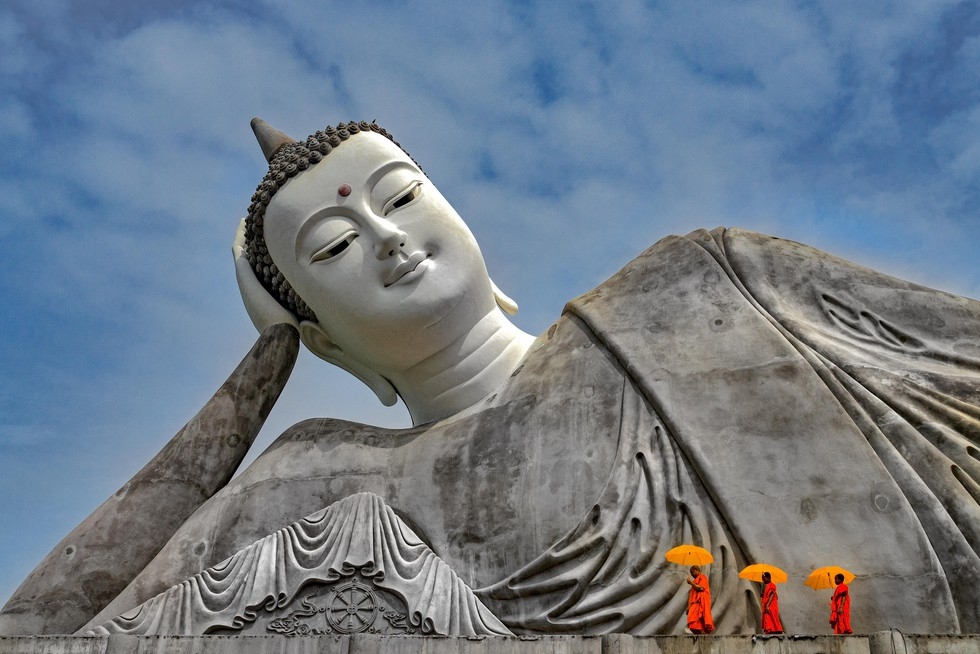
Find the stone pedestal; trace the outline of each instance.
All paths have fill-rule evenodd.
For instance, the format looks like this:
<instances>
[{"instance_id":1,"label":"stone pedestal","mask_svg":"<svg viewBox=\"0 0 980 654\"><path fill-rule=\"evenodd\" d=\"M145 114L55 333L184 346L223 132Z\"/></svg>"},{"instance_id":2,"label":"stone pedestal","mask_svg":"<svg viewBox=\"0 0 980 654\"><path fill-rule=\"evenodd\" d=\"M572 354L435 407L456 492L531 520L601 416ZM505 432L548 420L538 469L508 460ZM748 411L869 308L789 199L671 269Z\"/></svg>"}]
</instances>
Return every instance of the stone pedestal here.
<instances>
[{"instance_id":1,"label":"stone pedestal","mask_svg":"<svg viewBox=\"0 0 980 654\"><path fill-rule=\"evenodd\" d=\"M68 636L0 637L0 654L405 654L894 654L976 654L980 649L980 635L906 635L896 631L850 636L698 636L633 637L629 635L524 637L442 637L388 636L367 634L287 637L279 635L247 636L136 636L119 634L87 637Z\"/></svg>"}]
</instances>

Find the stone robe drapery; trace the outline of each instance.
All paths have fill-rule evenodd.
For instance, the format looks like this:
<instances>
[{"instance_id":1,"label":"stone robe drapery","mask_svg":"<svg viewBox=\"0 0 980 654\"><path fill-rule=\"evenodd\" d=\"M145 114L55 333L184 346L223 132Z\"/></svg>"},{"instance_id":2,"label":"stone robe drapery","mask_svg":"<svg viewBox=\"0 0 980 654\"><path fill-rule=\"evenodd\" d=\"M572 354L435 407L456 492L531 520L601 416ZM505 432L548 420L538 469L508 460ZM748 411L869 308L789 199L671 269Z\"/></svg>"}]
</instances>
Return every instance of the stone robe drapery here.
<instances>
[{"instance_id":1,"label":"stone robe drapery","mask_svg":"<svg viewBox=\"0 0 980 654\"><path fill-rule=\"evenodd\" d=\"M511 635L460 580L376 495L364 493L353 495L260 540L225 561L173 587L135 609L85 634L171 635L236 632L265 622L266 631L295 635L369 633L420 633L424 635L468 636ZM332 584L325 607L311 603L320 588ZM269 619L268 614L298 603L305 609Z\"/></svg>"},{"instance_id":2,"label":"stone robe drapery","mask_svg":"<svg viewBox=\"0 0 980 654\"><path fill-rule=\"evenodd\" d=\"M752 631L759 617L752 591L734 572L750 560L773 561L801 583L815 560L834 560L859 574L862 584L861 624L870 631L892 627L915 632L980 631L980 587L946 581L980 576L980 460L980 303L893 279L795 243L743 231L719 230L663 239L597 289L569 303L562 318L538 340L521 366L496 394L458 416L408 430L386 430L332 420L307 421L287 431L246 471L200 508L100 618L109 619L291 522L358 491L378 493L514 632L585 632L678 633L684 626L686 605L682 577L663 560L663 552L681 542L699 542L715 555L710 573L719 632ZM788 620L801 632L825 630L824 614L797 582L784 587Z\"/></svg>"}]
</instances>

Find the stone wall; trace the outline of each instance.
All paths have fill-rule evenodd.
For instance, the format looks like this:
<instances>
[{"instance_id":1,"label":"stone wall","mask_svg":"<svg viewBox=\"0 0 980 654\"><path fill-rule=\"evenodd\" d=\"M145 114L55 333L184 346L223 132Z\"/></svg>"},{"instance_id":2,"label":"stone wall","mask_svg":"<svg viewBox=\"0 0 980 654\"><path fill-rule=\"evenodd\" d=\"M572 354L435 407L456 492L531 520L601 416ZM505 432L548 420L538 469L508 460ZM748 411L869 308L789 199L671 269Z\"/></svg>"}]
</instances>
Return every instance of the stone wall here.
<instances>
[{"instance_id":1,"label":"stone wall","mask_svg":"<svg viewBox=\"0 0 980 654\"><path fill-rule=\"evenodd\" d=\"M278 635L260 636L136 636L120 635L89 637L59 636L20 637L0 637L0 654L310 654L323 652L329 654L977 654L980 650L980 635L906 635L896 631L850 636L706 636L633 637L629 635L529 637L425 638L409 636L380 636L372 635L283 637Z\"/></svg>"}]
</instances>

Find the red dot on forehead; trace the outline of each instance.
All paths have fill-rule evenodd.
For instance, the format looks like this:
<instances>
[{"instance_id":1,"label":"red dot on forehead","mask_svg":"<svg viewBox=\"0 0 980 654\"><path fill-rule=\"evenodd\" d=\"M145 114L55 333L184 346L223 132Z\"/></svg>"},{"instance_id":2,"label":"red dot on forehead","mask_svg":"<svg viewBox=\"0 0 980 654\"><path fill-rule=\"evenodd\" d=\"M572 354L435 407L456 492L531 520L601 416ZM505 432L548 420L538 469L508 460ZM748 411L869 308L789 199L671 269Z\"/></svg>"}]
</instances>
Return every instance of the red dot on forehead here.
<instances>
[{"instance_id":1,"label":"red dot on forehead","mask_svg":"<svg viewBox=\"0 0 980 654\"><path fill-rule=\"evenodd\" d=\"M343 197L346 197L350 195L352 191L351 185L344 183L346 184L341 184L338 188L338 194Z\"/></svg>"}]
</instances>

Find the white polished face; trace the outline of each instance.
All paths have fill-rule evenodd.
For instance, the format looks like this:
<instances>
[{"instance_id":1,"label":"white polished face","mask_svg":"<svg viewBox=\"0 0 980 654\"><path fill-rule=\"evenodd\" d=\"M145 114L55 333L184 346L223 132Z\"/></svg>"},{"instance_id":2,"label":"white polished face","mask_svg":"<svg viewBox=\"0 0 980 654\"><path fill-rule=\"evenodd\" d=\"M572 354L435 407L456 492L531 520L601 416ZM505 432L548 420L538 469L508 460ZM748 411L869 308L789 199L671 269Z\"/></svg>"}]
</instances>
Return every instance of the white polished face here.
<instances>
[{"instance_id":1,"label":"white polished face","mask_svg":"<svg viewBox=\"0 0 980 654\"><path fill-rule=\"evenodd\" d=\"M290 180L271 200L265 215L264 232L270 255L292 286L309 305L332 340L346 352L377 371L410 366L451 343L495 307L489 276L476 240L461 218L404 152L385 137L371 132L353 135L313 167ZM338 191L344 185L351 187L347 196Z\"/></svg>"}]
</instances>

